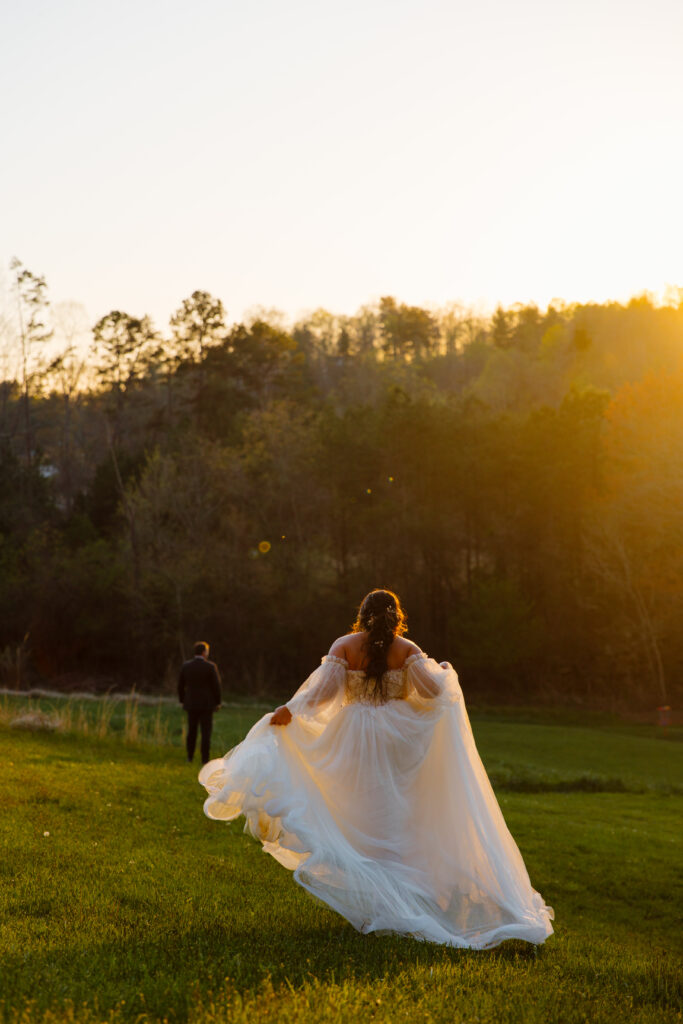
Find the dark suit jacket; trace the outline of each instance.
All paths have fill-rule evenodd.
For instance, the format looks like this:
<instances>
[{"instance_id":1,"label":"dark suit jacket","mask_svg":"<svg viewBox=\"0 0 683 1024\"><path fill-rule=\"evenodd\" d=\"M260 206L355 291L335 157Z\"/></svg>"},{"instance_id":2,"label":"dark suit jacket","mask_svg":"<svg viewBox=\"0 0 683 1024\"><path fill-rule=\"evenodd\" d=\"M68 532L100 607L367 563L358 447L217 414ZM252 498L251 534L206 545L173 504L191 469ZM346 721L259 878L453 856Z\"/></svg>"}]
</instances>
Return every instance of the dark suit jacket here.
<instances>
[{"instance_id":1,"label":"dark suit jacket","mask_svg":"<svg viewBox=\"0 0 683 1024\"><path fill-rule=\"evenodd\" d=\"M221 702L221 679L216 665L200 656L196 656L183 664L180 671L178 685L178 693L179 699L185 709L189 711L203 711L214 710Z\"/></svg>"}]
</instances>

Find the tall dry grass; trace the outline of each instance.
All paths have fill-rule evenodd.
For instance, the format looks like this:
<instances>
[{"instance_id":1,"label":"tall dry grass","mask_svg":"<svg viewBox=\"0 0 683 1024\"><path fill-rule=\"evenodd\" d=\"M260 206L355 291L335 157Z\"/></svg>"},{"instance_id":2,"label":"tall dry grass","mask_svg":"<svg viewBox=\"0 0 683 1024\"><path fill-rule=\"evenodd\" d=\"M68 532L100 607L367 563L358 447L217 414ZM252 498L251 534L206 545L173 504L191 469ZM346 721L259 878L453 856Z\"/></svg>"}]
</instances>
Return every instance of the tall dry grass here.
<instances>
[{"instance_id":1,"label":"tall dry grass","mask_svg":"<svg viewBox=\"0 0 683 1024\"><path fill-rule=\"evenodd\" d=\"M100 739L115 737L130 745L147 744L162 746L171 744L169 724L162 712L162 707L159 703L153 717L149 718L140 715L139 702L135 693L122 702L104 696L90 707L67 698L61 705L49 704L46 708L28 696L21 707L5 693L0 698L0 724L14 728L36 731L47 731L79 736L90 736ZM123 719L122 728L117 728L113 718L123 702Z\"/></svg>"}]
</instances>

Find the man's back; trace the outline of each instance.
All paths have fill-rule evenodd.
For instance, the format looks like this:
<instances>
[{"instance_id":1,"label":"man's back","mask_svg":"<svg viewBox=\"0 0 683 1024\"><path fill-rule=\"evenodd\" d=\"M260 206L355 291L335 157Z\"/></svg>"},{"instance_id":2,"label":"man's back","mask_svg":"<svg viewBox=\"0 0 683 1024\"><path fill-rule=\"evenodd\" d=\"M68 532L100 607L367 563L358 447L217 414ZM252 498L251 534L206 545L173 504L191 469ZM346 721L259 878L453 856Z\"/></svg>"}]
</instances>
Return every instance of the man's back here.
<instances>
[{"instance_id":1,"label":"man's back","mask_svg":"<svg viewBox=\"0 0 683 1024\"><path fill-rule=\"evenodd\" d=\"M196 656L184 663L180 671L178 690L179 699L187 711L214 710L221 702L221 693L220 676L215 664L200 656Z\"/></svg>"}]
</instances>

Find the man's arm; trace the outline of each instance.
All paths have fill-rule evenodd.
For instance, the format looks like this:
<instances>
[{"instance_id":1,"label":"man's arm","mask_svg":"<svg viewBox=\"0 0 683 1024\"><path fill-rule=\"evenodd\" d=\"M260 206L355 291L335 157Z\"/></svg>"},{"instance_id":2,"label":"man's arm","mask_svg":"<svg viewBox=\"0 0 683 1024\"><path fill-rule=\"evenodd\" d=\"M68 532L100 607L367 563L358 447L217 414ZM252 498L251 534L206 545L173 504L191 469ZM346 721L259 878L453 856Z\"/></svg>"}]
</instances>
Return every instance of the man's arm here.
<instances>
[{"instance_id":1,"label":"man's arm","mask_svg":"<svg viewBox=\"0 0 683 1024\"><path fill-rule=\"evenodd\" d=\"M214 703L216 710L221 704L222 700L221 683L221 679L219 671L215 663L212 663L214 674L213 682L214 688Z\"/></svg>"}]
</instances>

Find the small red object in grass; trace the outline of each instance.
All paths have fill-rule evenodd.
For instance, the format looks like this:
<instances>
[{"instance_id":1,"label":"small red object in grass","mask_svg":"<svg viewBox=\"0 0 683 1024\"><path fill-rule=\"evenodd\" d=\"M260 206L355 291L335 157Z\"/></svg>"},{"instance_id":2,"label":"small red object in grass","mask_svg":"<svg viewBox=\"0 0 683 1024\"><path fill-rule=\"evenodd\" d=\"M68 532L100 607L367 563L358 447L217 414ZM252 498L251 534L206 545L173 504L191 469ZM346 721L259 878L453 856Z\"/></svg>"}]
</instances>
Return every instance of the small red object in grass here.
<instances>
[{"instance_id":1,"label":"small red object in grass","mask_svg":"<svg viewBox=\"0 0 683 1024\"><path fill-rule=\"evenodd\" d=\"M658 725L663 728L665 728L670 725L671 711L671 707L668 705L657 706L658 718Z\"/></svg>"}]
</instances>

